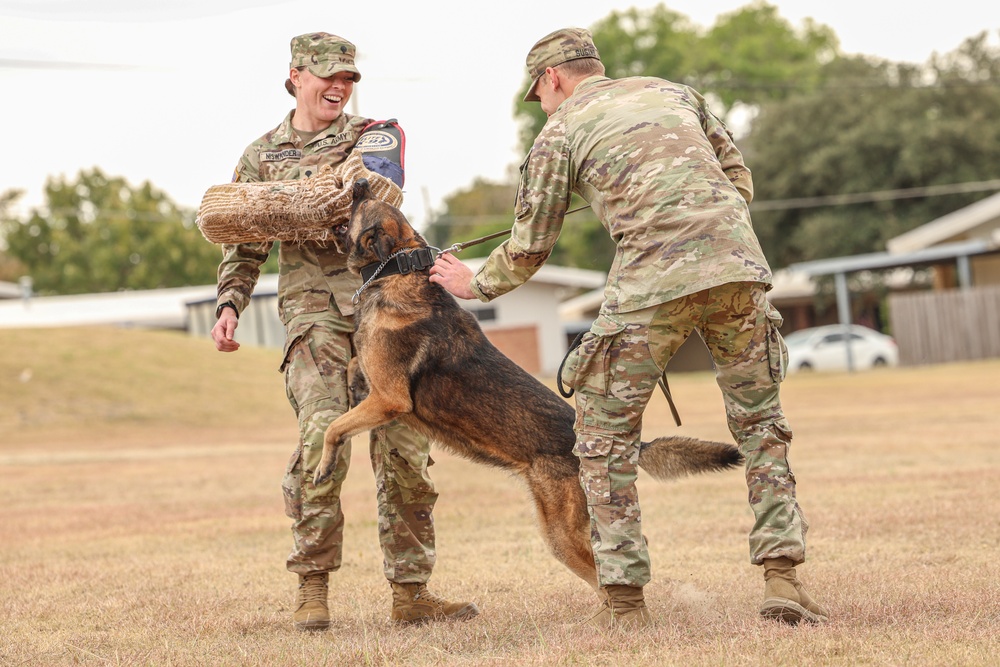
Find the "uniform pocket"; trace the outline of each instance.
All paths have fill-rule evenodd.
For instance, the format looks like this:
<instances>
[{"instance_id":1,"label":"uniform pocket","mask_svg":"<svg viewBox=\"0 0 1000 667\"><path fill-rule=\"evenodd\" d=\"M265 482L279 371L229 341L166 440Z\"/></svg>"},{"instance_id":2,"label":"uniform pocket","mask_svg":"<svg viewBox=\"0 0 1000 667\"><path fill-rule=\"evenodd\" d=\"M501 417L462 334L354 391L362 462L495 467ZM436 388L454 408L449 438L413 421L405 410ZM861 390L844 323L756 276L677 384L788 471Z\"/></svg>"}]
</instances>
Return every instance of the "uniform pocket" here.
<instances>
[{"instance_id":1,"label":"uniform pocket","mask_svg":"<svg viewBox=\"0 0 1000 667\"><path fill-rule=\"evenodd\" d=\"M788 364L788 350L779 330L783 323L783 319L779 312L771 303L767 302L765 309L767 332L767 353L771 378L776 383L782 382L786 375Z\"/></svg>"},{"instance_id":2,"label":"uniform pocket","mask_svg":"<svg viewBox=\"0 0 1000 667\"><path fill-rule=\"evenodd\" d=\"M611 499L610 495L609 456L614 442L611 437L593 434L580 434L573 452L580 458L580 482L589 506L610 504Z\"/></svg>"},{"instance_id":3,"label":"uniform pocket","mask_svg":"<svg viewBox=\"0 0 1000 667\"><path fill-rule=\"evenodd\" d=\"M294 520L299 520L302 516L302 481L301 464L302 449L300 445L293 453L288 462L282 483L282 489L286 516Z\"/></svg>"},{"instance_id":4,"label":"uniform pocket","mask_svg":"<svg viewBox=\"0 0 1000 667\"><path fill-rule=\"evenodd\" d=\"M607 396L614 377L616 363L615 354L617 338L625 329L625 324L602 314L592 325L591 330L584 334L580 344L568 357L562 377L563 382L578 392L594 395Z\"/></svg>"},{"instance_id":5,"label":"uniform pocket","mask_svg":"<svg viewBox=\"0 0 1000 667\"><path fill-rule=\"evenodd\" d=\"M521 220L530 216L532 211L531 203L528 198L528 179L527 166L531 156L530 151L520 166L519 170L520 174L515 197L514 209L515 213L515 220Z\"/></svg>"},{"instance_id":6,"label":"uniform pocket","mask_svg":"<svg viewBox=\"0 0 1000 667\"><path fill-rule=\"evenodd\" d=\"M285 340L282 355L282 361L279 370L284 373L290 362L291 353L299 342L302 340L312 327L311 323L297 326L286 331Z\"/></svg>"}]
</instances>

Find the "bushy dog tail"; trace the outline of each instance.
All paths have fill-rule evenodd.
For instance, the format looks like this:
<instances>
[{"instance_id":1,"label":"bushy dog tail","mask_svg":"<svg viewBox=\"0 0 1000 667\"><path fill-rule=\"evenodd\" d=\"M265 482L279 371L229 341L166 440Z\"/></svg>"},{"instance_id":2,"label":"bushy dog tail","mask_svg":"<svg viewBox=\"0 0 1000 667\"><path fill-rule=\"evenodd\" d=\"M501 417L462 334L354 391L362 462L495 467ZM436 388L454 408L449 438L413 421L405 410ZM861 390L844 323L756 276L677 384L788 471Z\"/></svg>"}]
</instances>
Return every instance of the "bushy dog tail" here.
<instances>
[{"instance_id":1,"label":"bushy dog tail","mask_svg":"<svg viewBox=\"0 0 1000 667\"><path fill-rule=\"evenodd\" d=\"M692 474L730 469L743 463L743 457L734 445L686 437L672 436L658 438L649 442L642 442L639 457L639 466L658 480L665 481Z\"/></svg>"}]
</instances>

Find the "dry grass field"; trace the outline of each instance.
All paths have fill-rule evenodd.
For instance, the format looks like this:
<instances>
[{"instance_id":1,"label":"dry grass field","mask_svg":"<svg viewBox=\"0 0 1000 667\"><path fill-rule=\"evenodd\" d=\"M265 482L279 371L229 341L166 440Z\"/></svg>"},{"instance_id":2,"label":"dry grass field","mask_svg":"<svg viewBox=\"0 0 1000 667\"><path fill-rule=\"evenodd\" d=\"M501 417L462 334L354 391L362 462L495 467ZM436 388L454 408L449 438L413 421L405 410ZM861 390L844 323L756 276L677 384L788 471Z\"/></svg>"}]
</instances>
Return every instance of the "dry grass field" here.
<instances>
[{"instance_id":1,"label":"dry grass field","mask_svg":"<svg viewBox=\"0 0 1000 667\"><path fill-rule=\"evenodd\" d=\"M0 665L503 665L996 665L1000 660L1000 361L851 374L797 375L785 382L784 402L796 436L792 457L802 505L810 521L809 561L799 572L834 616L827 626L790 628L759 620L755 612L763 589L760 570L748 564L746 534L751 522L742 475L736 471L664 484L640 477L640 490L655 577L646 594L657 625L647 632L603 636L573 625L593 606L594 594L548 555L536 529L526 490L505 474L437 452L433 474L441 495L437 506L438 560L431 587L440 594L476 600L483 614L472 622L400 629L388 623L389 589L381 573L372 478L363 439L358 439L344 497L347 518L344 566L331 580L332 630L312 635L296 633L289 622L295 579L283 566L291 540L278 486L297 433L283 390L276 351L245 348L233 355L217 354L209 342L172 333L111 329L0 330ZM687 434L728 439L718 390L709 374L672 375L670 380ZM675 431L663 399L656 396L644 424L648 435Z\"/></svg>"}]
</instances>

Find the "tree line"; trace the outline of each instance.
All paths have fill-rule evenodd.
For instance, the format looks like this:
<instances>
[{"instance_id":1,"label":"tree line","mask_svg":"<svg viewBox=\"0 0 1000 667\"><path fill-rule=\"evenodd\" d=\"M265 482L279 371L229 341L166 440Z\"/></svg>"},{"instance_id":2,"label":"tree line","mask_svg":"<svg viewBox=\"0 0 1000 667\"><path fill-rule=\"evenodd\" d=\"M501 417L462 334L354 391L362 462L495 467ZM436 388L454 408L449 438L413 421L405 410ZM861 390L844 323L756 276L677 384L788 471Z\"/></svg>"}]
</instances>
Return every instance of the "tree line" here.
<instances>
[{"instance_id":1,"label":"tree line","mask_svg":"<svg viewBox=\"0 0 1000 667\"><path fill-rule=\"evenodd\" d=\"M884 250L886 240L991 194L956 187L951 195L919 196L920 188L1000 180L1000 85L1000 50L986 32L970 37L953 52L933 55L926 64L897 63L874 57L842 54L834 30L810 20L793 27L772 5L758 1L720 17L706 30L661 4L653 9L614 11L590 28L610 77L652 75L692 86L708 97L715 113L727 120L753 174L756 193L751 209L754 226L774 270L794 262ZM220 251L202 238L194 223L194 212L182 209L148 182L135 187L94 167L71 179L48 179L42 207L22 217L10 213L21 193L11 190L0 194L0 280L14 281L31 274L37 293L62 294L214 283ZM441 247L511 227L515 187L514 177L503 183L479 179L447 198L423 231L432 244ZM613 258L613 243L583 200L570 203L580 210L568 217L551 262L563 265L607 271ZM526 74L512 105L524 154L546 120L538 105L520 101L527 84ZM832 195L882 193L907 190L907 197L858 197L848 204L826 204ZM483 256L502 241L498 240L465 249L463 257Z\"/></svg>"},{"instance_id":2,"label":"tree line","mask_svg":"<svg viewBox=\"0 0 1000 667\"><path fill-rule=\"evenodd\" d=\"M715 114L727 120L754 178L755 200L750 207L756 231L774 270L796 262L885 250L886 240L988 196L1000 174L1000 122L1000 49L990 43L987 31L970 37L953 52L933 56L923 65L893 62L875 57L842 54L834 30L809 19L796 28L780 16L775 6L759 1L718 18L709 29L701 29L663 5L647 10L616 11L590 28L609 77L647 75L693 86L708 98ZM441 247L511 225L515 184L478 181L449 198L426 232ZM564 265L607 270L613 258L613 246L593 214L585 210L568 216L551 261ZM520 93L514 100L514 113L521 125L520 144L525 155L546 119L538 104L522 103ZM856 204L822 204L834 195L902 192L906 197L858 196ZM463 256L484 256L501 240L466 249ZM973 186L951 188L951 194L919 195L922 188L936 193L955 183ZM571 210L586 202L572 201ZM520 91L529 86L526 74Z\"/></svg>"}]
</instances>

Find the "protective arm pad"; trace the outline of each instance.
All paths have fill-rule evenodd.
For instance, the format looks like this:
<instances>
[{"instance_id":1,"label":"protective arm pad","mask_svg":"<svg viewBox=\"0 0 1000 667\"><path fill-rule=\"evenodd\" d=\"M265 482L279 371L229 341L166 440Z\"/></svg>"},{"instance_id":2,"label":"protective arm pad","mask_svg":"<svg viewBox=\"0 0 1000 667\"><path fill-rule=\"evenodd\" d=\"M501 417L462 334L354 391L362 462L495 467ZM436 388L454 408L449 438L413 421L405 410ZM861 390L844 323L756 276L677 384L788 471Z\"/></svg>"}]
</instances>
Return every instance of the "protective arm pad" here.
<instances>
[{"instance_id":1,"label":"protective arm pad","mask_svg":"<svg viewBox=\"0 0 1000 667\"><path fill-rule=\"evenodd\" d=\"M405 134L395 119L388 120L372 122L364 128L354 148L362 155L363 163L366 168L391 180L402 189L404 181Z\"/></svg>"}]
</instances>

